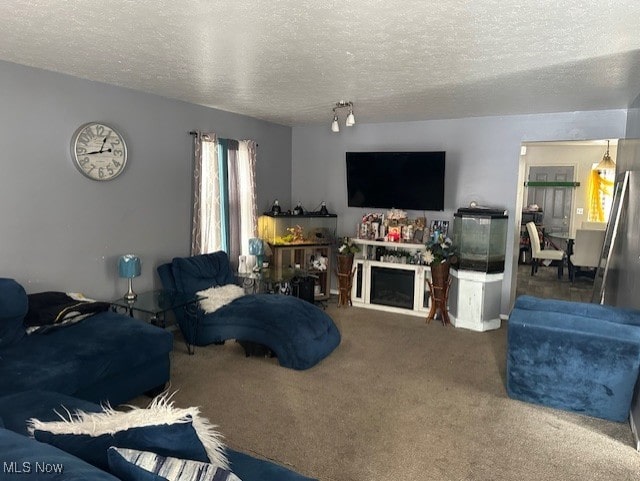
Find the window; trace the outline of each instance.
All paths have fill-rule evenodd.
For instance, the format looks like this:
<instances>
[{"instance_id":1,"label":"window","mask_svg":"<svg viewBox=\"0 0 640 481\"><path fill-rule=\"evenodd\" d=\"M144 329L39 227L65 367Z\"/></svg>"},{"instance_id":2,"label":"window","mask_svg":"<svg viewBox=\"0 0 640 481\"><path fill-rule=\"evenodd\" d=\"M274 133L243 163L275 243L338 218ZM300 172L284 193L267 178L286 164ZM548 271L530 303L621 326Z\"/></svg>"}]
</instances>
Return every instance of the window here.
<instances>
[{"instance_id":1,"label":"window","mask_svg":"<svg viewBox=\"0 0 640 481\"><path fill-rule=\"evenodd\" d=\"M256 146L255 142L247 140L218 139L214 133L202 133L196 132L194 150L194 189L191 255L195 255L223 250L228 253L232 266L238 266L238 255L248 255L249 238L256 236L257 217L256 210L256 189L255 180Z\"/></svg>"}]
</instances>

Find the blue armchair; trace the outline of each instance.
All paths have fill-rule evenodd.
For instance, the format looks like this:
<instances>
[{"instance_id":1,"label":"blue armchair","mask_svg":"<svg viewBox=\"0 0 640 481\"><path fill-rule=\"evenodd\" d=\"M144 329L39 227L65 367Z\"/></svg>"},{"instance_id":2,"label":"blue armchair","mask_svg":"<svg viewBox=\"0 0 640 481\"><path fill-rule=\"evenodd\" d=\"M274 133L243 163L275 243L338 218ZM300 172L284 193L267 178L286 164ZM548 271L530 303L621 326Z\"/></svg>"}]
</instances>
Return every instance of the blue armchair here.
<instances>
[{"instance_id":1,"label":"blue armchair","mask_svg":"<svg viewBox=\"0 0 640 481\"><path fill-rule=\"evenodd\" d=\"M628 420L635 385L637 381L640 368L640 311L593 304L534 298L530 296L522 296L517 299L508 321L507 374L507 391L509 396L516 399L620 422Z\"/></svg>"},{"instance_id":2,"label":"blue armchair","mask_svg":"<svg viewBox=\"0 0 640 481\"><path fill-rule=\"evenodd\" d=\"M200 311L196 332L189 328L189 319L184 309L175 312L178 323L188 343L201 346L232 339L265 345L276 355L281 366L301 370L312 367L330 354L340 344L340 334L332 319L321 309L310 303L292 296L261 294L247 294L209 314ZM226 252L219 251L211 254L174 258L172 262L158 266L158 272L164 288L191 294L215 286L230 284L235 281Z\"/></svg>"}]
</instances>

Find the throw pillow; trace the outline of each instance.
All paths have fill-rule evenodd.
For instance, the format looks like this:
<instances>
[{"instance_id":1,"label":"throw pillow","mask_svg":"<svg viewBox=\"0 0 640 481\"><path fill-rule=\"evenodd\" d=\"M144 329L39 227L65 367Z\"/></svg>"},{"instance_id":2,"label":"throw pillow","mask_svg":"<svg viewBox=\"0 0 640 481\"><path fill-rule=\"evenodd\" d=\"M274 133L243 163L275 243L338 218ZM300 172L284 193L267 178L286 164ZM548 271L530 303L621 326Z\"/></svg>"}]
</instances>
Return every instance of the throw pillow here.
<instances>
[{"instance_id":1,"label":"throw pillow","mask_svg":"<svg viewBox=\"0 0 640 481\"><path fill-rule=\"evenodd\" d=\"M109 470L123 481L241 481L238 477L228 470L214 464L161 456L155 453L114 447L108 449Z\"/></svg>"},{"instance_id":2,"label":"throw pillow","mask_svg":"<svg viewBox=\"0 0 640 481\"><path fill-rule=\"evenodd\" d=\"M111 446L152 451L165 456L172 456L205 462L212 462L227 469L228 465L220 435L207 419L200 417L198 407L192 407L183 409L175 408L170 395L165 393L155 398L146 409L130 406L128 411L117 411L106 405L101 412L92 414L78 409L67 417L60 415L61 421L45 422L35 419L28 420L29 432L39 441L51 444L84 460L102 469L108 469L107 450Z\"/></svg>"},{"instance_id":3,"label":"throw pillow","mask_svg":"<svg viewBox=\"0 0 640 481\"><path fill-rule=\"evenodd\" d=\"M111 304L105 302L99 302L85 297L79 293L70 293L47 291L28 295L29 309L24 319L24 324L27 334L44 333L56 328L76 323L94 314L108 310Z\"/></svg>"},{"instance_id":4,"label":"throw pillow","mask_svg":"<svg viewBox=\"0 0 640 481\"><path fill-rule=\"evenodd\" d=\"M207 314L214 312L218 309L230 303L234 300L245 295L244 289L242 287L232 284L228 284L226 285L213 287L197 292L197 294L204 297L199 303L202 310Z\"/></svg>"}]
</instances>

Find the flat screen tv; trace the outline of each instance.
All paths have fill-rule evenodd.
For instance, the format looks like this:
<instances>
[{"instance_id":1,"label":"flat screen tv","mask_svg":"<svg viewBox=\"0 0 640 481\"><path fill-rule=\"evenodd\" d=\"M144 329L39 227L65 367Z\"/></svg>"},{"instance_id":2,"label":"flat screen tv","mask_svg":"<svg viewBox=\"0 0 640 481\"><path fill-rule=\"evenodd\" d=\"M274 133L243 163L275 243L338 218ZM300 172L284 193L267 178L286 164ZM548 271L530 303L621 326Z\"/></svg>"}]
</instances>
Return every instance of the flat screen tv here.
<instances>
[{"instance_id":1,"label":"flat screen tv","mask_svg":"<svg viewBox=\"0 0 640 481\"><path fill-rule=\"evenodd\" d=\"M445 152L346 152L347 185L348 207L356 207L440 211L444 210L445 160Z\"/></svg>"}]
</instances>

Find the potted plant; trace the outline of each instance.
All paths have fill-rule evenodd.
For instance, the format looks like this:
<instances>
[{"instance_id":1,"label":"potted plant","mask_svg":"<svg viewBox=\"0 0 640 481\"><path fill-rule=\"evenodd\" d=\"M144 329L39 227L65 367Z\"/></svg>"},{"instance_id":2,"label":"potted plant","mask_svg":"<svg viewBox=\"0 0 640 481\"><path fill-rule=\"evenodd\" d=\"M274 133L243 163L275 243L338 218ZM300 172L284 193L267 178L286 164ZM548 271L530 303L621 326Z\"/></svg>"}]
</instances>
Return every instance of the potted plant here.
<instances>
[{"instance_id":1,"label":"potted plant","mask_svg":"<svg viewBox=\"0 0 640 481\"><path fill-rule=\"evenodd\" d=\"M436 237L431 237L427 243L425 244L427 249L424 252L422 257L425 264L431 266L432 268L441 264L449 264L449 262L455 262L456 258L456 252L451 239L441 234Z\"/></svg>"},{"instance_id":2,"label":"potted plant","mask_svg":"<svg viewBox=\"0 0 640 481\"><path fill-rule=\"evenodd\" d=\"M456 254L452 240L442 234L438 234L430 239L426 244L426 249L422 256L423 262L431 267L430 293L432 301L430 311L427 318L427 322L435 318L438 311L441 313L443 324L449 324L449 319L447 309L447 305L449 286L449 278L450 262L456 262Z\"/></svg>"},{"instance_id":3,"label":"potted plant","mask_svg":"<svg viewBox=\"0 0 640 481\"><path fill-rule=\"evenodd\" d=\"M360 251L359 245L355 244L352 239L348 237L342 237L337 250L339 255L350 255L352 256Z\"/></svg>"}]
</instances>

